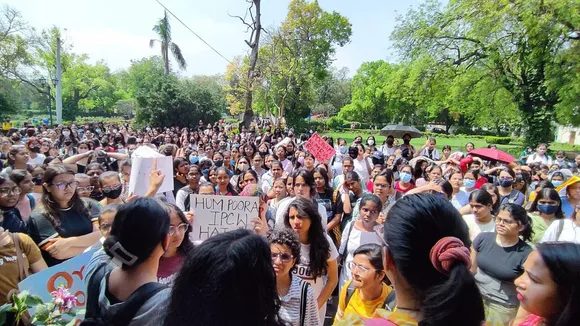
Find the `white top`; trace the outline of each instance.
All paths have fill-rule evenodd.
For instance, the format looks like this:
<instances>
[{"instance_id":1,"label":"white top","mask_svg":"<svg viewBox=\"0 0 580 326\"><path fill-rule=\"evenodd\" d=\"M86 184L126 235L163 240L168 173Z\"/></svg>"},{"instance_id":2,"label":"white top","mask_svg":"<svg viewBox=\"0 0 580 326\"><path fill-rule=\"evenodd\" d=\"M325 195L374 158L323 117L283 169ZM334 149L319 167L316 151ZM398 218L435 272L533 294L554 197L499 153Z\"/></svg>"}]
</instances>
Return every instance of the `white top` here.
<instances>
[{"instance_id":1,"label":"white top","mask_svg":"<svg viewBox=\"0 0 580 326\"><path fill-rule=\"evenodd\" d=\"M366 163L365 164L365 159L359 161L358 159L354 159L354 172L356 172L365 186L368 182L369 180L369 174ZM373 163L369 162L369 167L370 165L372 169L372 164Z\"/></svg>"},{"instance_id":2,"label":"white top","mask_svg":"<svg viewBox=\"0 0 580 326\"><path fill-rule=\"evenodd\" d=\"M292 277L292 278L290 287L288 293L284 296L280 298L281 302L281 306L279 312L280 317L284 320L288 322L293 326L300 326L301 290L303 280L299 277ZM304 325L312 325L314 326L319 325L317 302L315 294L312 286L310 286L307 291L306 308L306 313L304 317Z\"/></svg>"},{"instance_id":3,"label":"white top","mask_svg":"<svg viewBox=\"0 0 580 326\"><path fill-rule=\"evenodd\" d=\"M376 233L372 232L362 231L353 226L349 234L349 229L354 221L350 221L346 225L342 235L339 251L341 255L346 255L339 278L339 293L348 280L352 279L352 274L348 264L354 259L353 255L355 250L362 245L370 243L374 243L380 245L382 244ZM348 237L348 246L346 246L347 242ZM348 251L345 253L345 249Z\"/></svg>"},{"instance_id":4,"label":"white top","mask_svg":"<svg viewBox=\"0 0 580 326\"><path fill-rule=\"evenodd\" d=\"M549 156L545 154L541 156L536 153L531 155L530 155L526 161L527 165L529 165L533 163L539 163L549 165L553 164L552 163L552 158Z\"/></svg>"},{"instance_id":5,"label":"white top","mask_svg":"<svg viewBox=\"0 0 580 326\"><path fill-rule=\"evenodd\" d=\"M395 153L399 148L398 146L394 146L394 144L390 149L387 144L380 146L380 150L384 153L383 154L387 156L394 155Z\"/></svg>"},{"instance_id":6,"label":"white top","mask_svg":"<svg viewBox=\"0 0 580 326\"><path fill-rule=\"evenodd\" d=\"M276 216L275 229L282 229L286 227L284 224L284 216L288 210L289 205L297 198L293 197L286 200L280 201L278 204L278 208L276 212ZM321 223L325 232L326 232L327 222L327 216L326 209L323 204L318 203L318 211L321 218Z\"/></svg>"},{"instance_id":7,"label":"white top","mask_svg":"<svg viewBox=\"0 0 580 326\"><path fill-rule=\"evenodd\" d=\"M549 226L544 235L541 242L555 241L566 242L572 242L580 244L580 227L570 219L566 219L562 221L564 223L560 234L558 237L558 231L560 223L559 221L555 221Z\"/></svg>"},{"instance_id":8,"label":"white top","mask_svg":"<svg viewBox=\"0 0 580 326\"><path fill-rule=\"evenodd\" d=\"M462 216L467 225L469 229L469 235L472 242L480 233L485 232L495 232L495 223L493 218L489 223L482 224L477 220L474 214L470 214Z\"/></svg>"},{"instance_id":9,"label":"white top","mask_svg":"<svg viewBox=\"0 0 580 326\"><path fill-rule=\"evenodd\" d=\"M314 290L315 297L318 298L322 291L325 285L325 280L322 275L313 280L313 278L310 269L310 245L301 244L300 258L300 262L296 262L296 267L293 272L293 274L298 276L311 284ZM334 244L331 238L325 233L325 236L329 244L329 257L326 262L330 262L336 260L338 257L338 253ZM326 304L324 304L322 308L318 310L319 318L319 323L322 325L324 321L326 309Z\"/></svg>"},{"instance_id":10,"label":"white top","mask_svg":"<svg viewBox=\"0 0 580 326\"><path fill-rule=\"evenodd\" d=\"M46 156L42 154L37 154L36 158L29 158L29 160L27 163L31 165L43 165L44 161L46 158Z\"/></svg>"}]
</instances>

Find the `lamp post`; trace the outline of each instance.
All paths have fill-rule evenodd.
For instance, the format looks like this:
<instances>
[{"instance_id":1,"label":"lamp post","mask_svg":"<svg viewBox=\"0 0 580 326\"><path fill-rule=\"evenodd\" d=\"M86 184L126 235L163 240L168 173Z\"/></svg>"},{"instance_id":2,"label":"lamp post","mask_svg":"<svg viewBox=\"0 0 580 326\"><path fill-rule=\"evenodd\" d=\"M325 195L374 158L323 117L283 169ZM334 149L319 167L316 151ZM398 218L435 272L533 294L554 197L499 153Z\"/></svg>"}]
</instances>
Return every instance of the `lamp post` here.
<instances>
[{"instance_id":1,"label":"lamp post","mask_svg":"<svg viewBox=\"0 0 580 326\"><path fill-rule=\"evenodd\" d=\"M52 128L53 124L52 111L50 95L51 87L49 82L43 77L38 80L38 81L42 88L46 87L47 91L48 104L48 108L50 120L50 125ZM54 85L55 84L59 81L56 79L52 79Z\"/></svg>"}]
</instances>

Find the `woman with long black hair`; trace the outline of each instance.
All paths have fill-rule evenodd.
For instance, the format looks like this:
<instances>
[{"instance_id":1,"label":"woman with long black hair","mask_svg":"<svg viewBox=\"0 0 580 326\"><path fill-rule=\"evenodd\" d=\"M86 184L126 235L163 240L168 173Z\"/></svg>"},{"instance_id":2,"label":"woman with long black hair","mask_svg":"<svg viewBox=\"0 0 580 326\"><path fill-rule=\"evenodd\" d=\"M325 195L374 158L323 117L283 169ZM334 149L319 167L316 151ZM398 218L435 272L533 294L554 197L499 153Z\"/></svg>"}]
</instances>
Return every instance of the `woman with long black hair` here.
<instances>
[{"instance_id":1,"label":"woman with long black hair","mask_svg":"<svg viewBox=\"0 0 580 326\"><path fill-rule=\"evenodd\" d=\"M580 297L579 293L580 287L580 244L551 242L538 244L535 251L530 254L524 265L525 273L514 281L520 303L520 311L517 316L523 316L524 321L520 323L517 317L512 325L527 326L577 326L580 319Z\"/></svg>"},{"instance_id":2,"label":"woman with long black hair","mask_svg":"<svg viewBox=\"0 0 580 326\"><path fill-rule=\"evenodd\" d=\"M240 229L219 234L204 241L191 252L174 282L172 293L163 324L167 326L196 325L257 325L272 326L285 325L278 314L281 305L276 286L276 278L272 263L272 256L269 244L265 237L255 234L250 230Z\"/></svg>"},{"instance_id":3,"label":"woman with long black hair","mask_svg":"<svg viewBox=\"0 0 580 326\"><path fill-rule=\"evenodd\" d=\"M191 232L191 222L180 208L172 204L168 204L170 220L169 232L170 240L165 252L159 262L159 268L157 274L158 282L162 284L172 284L174 279L181 268L188 254L193 248L193 244L189 239L189 235Z\"/></svg>"},{"instance_id":4,"label":"woman with long black hair","mask_svg":"<svg viewBox=\"0 0 580 326\"><path fill-rule=\"evenodd\" d=\"M74 172L68 167L63 164L48 165L43 178L43 191L39 207L31 215L29 222L29 234L41 250L44 259L49 267L57 264L82 253L90 246L97 242L101 236L96 223L99 213L96 205L89 205L79 197L76 191L78 183L75 179Z\"/></svg>"},{"instance_id":5,"label":"woman with long black hair","mask_svg":"<svg viewBox=\"0 0 580 326\"><path fill-rule=\"evenodd\" d=\"M541 241L546 231L552 223L559 219L565 218L562 209L562 201L556 190L549 188L545 188L538 192L536 198L531 204L528 210L528 214L532 220L533 230L532 244L535 244Z\"/></svg>"},{"instance_id":6,"label":"woman with long black hair","mask_svg":"<svg viewBox=\"0 0 580 326\"><path fill-rule=\"evenodd\" d=\"M334 245L332 240L325 232L321 222L321 216L318 212L317 206L312 200L303 198L297 198L291 203L284 217L284 225L288 228L293 229L298 235L301 247L301 257L294 274L299 277L308 282L313 286L319 311L319 321L321 325L324 323L327 302L335 288L338 282L338 270L337 261L338 253ZM325 283L323 276L326 275L327 279Z\"/></svg>"},{"instance_id":7,"label":"woman with long black hair","mask_svg":"<svg viewBox=\"0 0 580 326\"><path fill-rule=\"evenodd\" d=\"M523 265L532 249L526 242L531 240L532 228L530 220L524 208L516 204L510 203L502 205L495 219L496 232L480 233L473 242L472 253L472 271L475 275L475 279L482 295L486 313L486 321L507 326L516 315L518 306L517 294L513 281L524 272Z\"/></svg>"}]
</instances>

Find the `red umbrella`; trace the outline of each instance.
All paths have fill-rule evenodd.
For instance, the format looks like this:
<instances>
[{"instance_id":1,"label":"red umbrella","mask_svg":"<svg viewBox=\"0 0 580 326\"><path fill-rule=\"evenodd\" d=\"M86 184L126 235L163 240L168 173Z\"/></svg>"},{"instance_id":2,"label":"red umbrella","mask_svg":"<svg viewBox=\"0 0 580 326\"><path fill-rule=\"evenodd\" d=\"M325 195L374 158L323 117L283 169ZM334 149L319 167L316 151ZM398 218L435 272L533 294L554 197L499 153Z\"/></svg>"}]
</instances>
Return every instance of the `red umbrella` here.
<instances>
[{"instance_id":1,"label":"red umbrella","mask_svg":"<svg viewBox=\"0 0 580 326\"><path fill-rule=\"evenodd\" d=\"M510 155L500 150L492 148L477 148L468 153L470 155L479 157L487 160L498 161L509 163L513 162L514 158Z\"/></svg>"}]
</instances>

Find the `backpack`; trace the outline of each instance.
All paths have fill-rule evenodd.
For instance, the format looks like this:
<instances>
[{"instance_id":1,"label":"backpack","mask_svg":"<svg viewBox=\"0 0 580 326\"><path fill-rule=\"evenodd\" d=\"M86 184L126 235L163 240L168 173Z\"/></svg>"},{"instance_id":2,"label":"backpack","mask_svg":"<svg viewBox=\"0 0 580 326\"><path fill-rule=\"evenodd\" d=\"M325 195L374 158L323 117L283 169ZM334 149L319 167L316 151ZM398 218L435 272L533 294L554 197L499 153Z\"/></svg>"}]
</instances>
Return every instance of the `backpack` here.
<instances>
[{"instance_id":1,"label":"backpack","mask_svg":"<svg viewBox=\"0 0 580 326\"><path fill-rule=\"evenodd\" d=\"M110 273L106 268L107 264L101 264L91 277L88 284L87 293L88 298L86 308L85 319L79 324L82 326L103 326L107 325L124 326L129 324L143 304L157 293L167 287L154 281L143 285L130 295L129 297L114 314L106 311L101 311L99 305L100 283L104 276L108 280Z\"/></svg>"},{"instance_id":2,"label":"backpack","mask_svg":"<svg viewBox=\"0 0 580 326\"><path fill-rule=\"evenodd\" d=\"M564 222L565 218L564 220L563 218L558 221L557 231L557 235L555 240L553 241L559 241L559 239L563 230L564 225L565 221Z\"/></svg>"},{"instance_id":3,"label":"backpack","mask_svg":"<svg viewBox=\"0 0 580 326\"><path fill-rule=\"evenodd\" d=\"M32 210L34 210L35 206L35 199L33 195L31 194L26 194L26 195L28 198L30 202L31 211Z\"/></svg>"},{"instance_id":4,"label":"backpack","mask_svg":"<svg viewBox=\"0 0 580 326\"><path fill-rule=\"evenodd\" d=\"M383 308L386 310L391 311L395 308L396 300L396 294L394 290L387 295L383 304ZM345 307L347 307L349 302L351 298L354 293L355 289L354 285L352 281L350 281L347 288L345 303Z\"/></svg>"}]
</instances>

